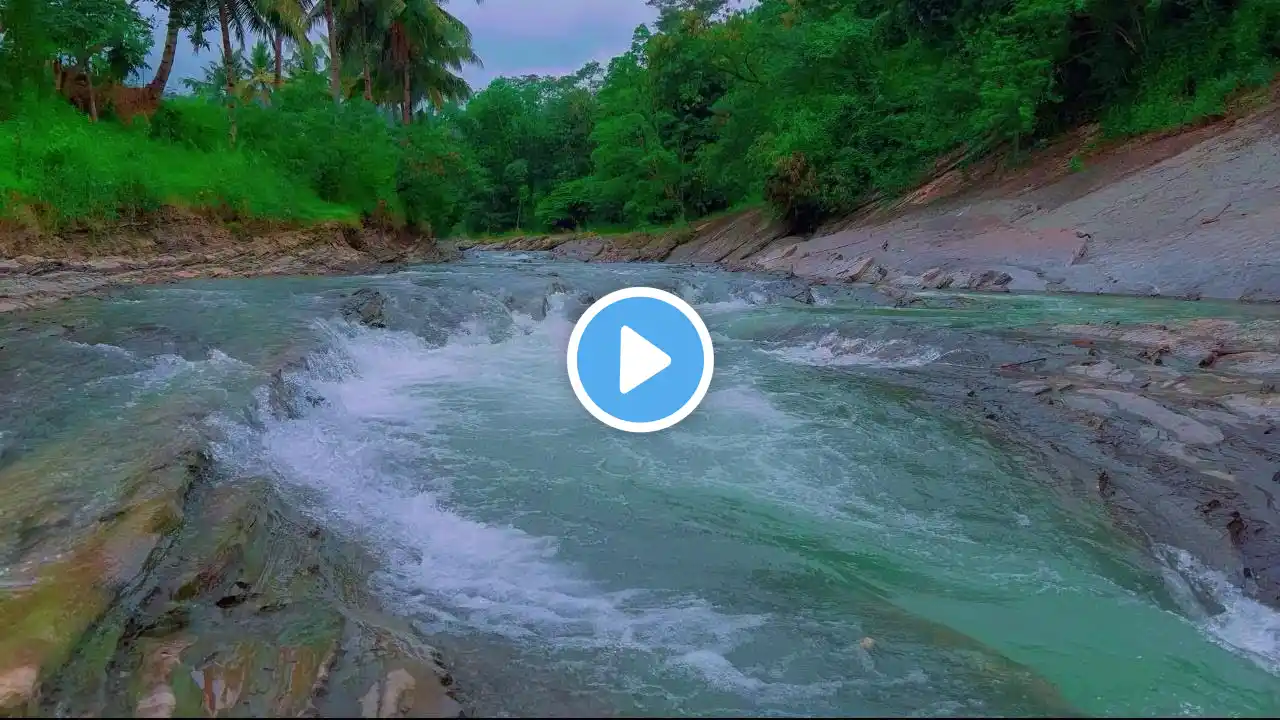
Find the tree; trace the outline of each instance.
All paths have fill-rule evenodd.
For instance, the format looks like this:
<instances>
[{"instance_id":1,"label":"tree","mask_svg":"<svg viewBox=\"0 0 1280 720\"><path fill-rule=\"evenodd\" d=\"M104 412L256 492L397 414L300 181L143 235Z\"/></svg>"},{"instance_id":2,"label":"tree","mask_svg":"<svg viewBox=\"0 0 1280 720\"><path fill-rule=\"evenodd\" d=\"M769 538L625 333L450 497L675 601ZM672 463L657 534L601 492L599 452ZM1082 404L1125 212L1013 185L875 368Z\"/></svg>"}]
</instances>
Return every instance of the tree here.
<instances>
[{"instance_id":1,"label":"tree","mask_svg":"<svg viewBox=\"0 0 1280 720\"><path fill-rule=\"evenodd\" d=\"M226 84L225 96L228 104L230 144L234 146L236 135L235 108L236 88L238 80L231 39L233 31L243 47L246 29L258 35L266 35L275 30L282 31L294 38L304 37L301 7L296 0L210 0L217 3L218 24L220 29Z\"/></svg>"},{"instance_id":2,"label":"tree","mask_svg":"<svg viewBox=\"0 0 1280 720\"><path fill-rule=\"evenodd\" d=\"M393 4L384 0L337 0L336 13L339 36L337 44L340 52L348 58L359 58L364 100L373 102L373 89L371 64L375 62L381 49L382 39L387 36Z\"/></svg>"},{"instance_id":3,"label":"tree","mask_svg":"<svg viewBox=\"0 0 1280 720\"><path fill-rule=\"evenodd\" d=\"M180 32L185 29L191 33L193 43L197 48L205 45L203 35L214 26L214 5L208 0L161 0L156 3L157 7L166 10L166 34L160 60L152 80L147 84L152 94L158 97L164 93L174 64Z\"/></svg>"},{"instance_id":4,"label":"tree","mask_svg":"<svg viewBox=\"0 0 1280 720\"><path fill-rule=\"evenodd\" d=\"M87 83L90 119L97 121L99 111L95 87L95 69L119 79L136 67L141 66L149 46L150 23L133 7L122 0L50 0L48 7L49 26L53 43L58 53L72 59L77 70L82 73Z\"/></svg>"},{"instance_id":5,"label":"tree","mask_svg":"<svg viewBox=\"0 0 1280 720\"><path fill-rule=\"evenodd\" d=\"M271 93L278 85L273 67L280 67L279 59L273 57L264 41L259 40L251 50L245 70L246 77L238 82L237 89L238 98L251 102L256 100L260 101L265 105L270 104Z\"/></svg>"},{"instance_id":6,"label":"tree","mask_svg":"<svg viewBox=\"0 0 1280 720\"><path fill-rule=\"evenodd\" d=\"M438 110L447 102L465 99L470 93L470 88L458 73L468 64L481 64L471 46L471 33L464 23L444 10L436 0L392 0L388 37L383 49L380 66L384 89L389 86L391 78L398 80L402 122L407 126L411 121L413 108L423 99L429 100Z\"/></svg>"},{"instance_id":7,"label":"tree","mask_svg":"<svg viewBox=\"0 0 1280 720\"><path fill-rule=\"evenodd\" d=\"M273 83L277 88L283 83L283 68L284 46L287 40L299 45L309 45L306 33L314 24L314 18L310 10L314 7L314 0L275 0L264 8L264 19L271 29L271 34L274 47L274 62Z\"/></svg>"}]
</instances>

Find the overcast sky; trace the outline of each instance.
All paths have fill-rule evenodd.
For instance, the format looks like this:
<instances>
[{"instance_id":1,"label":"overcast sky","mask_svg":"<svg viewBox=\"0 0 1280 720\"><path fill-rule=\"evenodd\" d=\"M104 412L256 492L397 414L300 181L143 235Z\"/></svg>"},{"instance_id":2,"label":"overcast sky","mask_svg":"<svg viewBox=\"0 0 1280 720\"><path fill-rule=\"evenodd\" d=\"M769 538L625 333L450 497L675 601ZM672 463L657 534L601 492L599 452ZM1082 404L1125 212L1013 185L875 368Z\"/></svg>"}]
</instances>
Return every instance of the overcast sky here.
<instances>
[{"instance_id":1,"label":"overcast sky","mask_svg":"<svg viewBox=\"0 0 1280 720\"><path fill-rule=\"evenodd\" d=\"M451 0L446 6L472 29L474 47L484 63L482 68L468 68L463 74L477 91L498 75L549 74L567 74L594 60L604 62L628 48L635 26L654 20L657 14L641 0L485 0L480 6L469 0ZM201 77L203 67L216 57L210 49L196 55L185 33L180 42L169 87L177 89L183 77ZM151 68L144 76L149 79L159 61L165 35L165 17L151 6L149 10L155 26L155 44L147 61Z\"/></svg>"}]
</instances>

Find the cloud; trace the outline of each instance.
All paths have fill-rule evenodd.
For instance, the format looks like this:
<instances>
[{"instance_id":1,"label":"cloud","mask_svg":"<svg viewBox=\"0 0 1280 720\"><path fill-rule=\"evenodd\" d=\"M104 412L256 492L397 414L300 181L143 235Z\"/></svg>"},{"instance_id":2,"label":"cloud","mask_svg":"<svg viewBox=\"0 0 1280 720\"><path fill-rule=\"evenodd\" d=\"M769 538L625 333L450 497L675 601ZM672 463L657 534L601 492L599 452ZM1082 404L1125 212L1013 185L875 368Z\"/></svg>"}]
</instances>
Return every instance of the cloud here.
<instances>
[{"instance_id":1,"label":"cloud","mask_svg":"<svg viewBox=\"0 0 1280 720\"><path fill-rule=\"evenodd\" d=\"M486 0L478 5L470 0L451 0L445 7L471 27L474 46L484 66L467 68L462 75L478 90L494 78L503 75L547 74L558 75L571 73L592 60L607 64L607 60L629 49L634 27L655 20L657 14L641 0ZM176 90L184 78L203 76L203 66L217 59L216 48L196 54L186 33L181 36L169 85ZM166 15L145 1L141 6L146 14L153 19L155 44L148 58L151 69L142 80L148 81L159 62L165 37ZM210 41L218 40L215 32Z\"/></svg>"}]
</instances>

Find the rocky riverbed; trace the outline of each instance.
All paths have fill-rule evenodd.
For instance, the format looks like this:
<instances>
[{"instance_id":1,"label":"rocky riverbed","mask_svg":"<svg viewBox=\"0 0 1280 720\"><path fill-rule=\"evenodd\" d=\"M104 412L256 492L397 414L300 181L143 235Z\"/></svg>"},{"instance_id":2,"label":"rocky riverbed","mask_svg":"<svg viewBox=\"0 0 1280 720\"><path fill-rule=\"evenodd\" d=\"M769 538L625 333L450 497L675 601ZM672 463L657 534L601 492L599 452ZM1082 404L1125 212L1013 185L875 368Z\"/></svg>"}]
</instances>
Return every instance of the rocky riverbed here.
<instances>
[{"instance_id":1,"label":"rocky riverbed","mask_svg":"<svg viewBox=\"0 0 1280 720\"><path fill-rule=\"evenodd\" d=\"M605 265L558 262L541 255L474 253L460 262L360 277L186 280L6 314L0 322L0 484L13 500L0 510L0 697L7 714L455 716L782 713L840 714L858 706L888 713L1121 714L1134 710L1264 713L1280 708L1273 607L1280 605L1275 503L1280 321L1272 305L914 290L652 263ZM560 383L566 330L596 296L630 284L655 285L687 297L707 318L717 342L717 379L703 409L659 441L604 435ZM1144 656L1108 670L1104 659Z\"/></svg>"}]
</instances>

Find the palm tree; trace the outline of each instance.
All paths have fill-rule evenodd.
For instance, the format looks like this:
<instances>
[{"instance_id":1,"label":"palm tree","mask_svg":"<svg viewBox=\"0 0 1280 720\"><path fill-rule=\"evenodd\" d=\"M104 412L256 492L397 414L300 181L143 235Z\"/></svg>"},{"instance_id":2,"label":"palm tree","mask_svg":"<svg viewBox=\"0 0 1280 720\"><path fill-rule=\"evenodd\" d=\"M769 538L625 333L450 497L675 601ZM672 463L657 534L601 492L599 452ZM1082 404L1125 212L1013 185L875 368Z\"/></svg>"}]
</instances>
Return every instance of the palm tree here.
<instances>
[{"instance_id":1,"label":"palm tree","mask_svg":"<svg viewBox=\"0 0 1280 720\"><path fill-rule=\"evenodd\" d=\"M338 28L338 48L345 57L359 57L361 61L360 72L363 84L363 96L366 101L373 101L373 91L370 62L376 62L383 40L387 35L392 18L391 13L400 7L403 3L386 0L336 0L336 17Z\"/></svg>"},{"instance_id":2,"label":"palm tree","mask_svg":"<svg viewBox=\"0 0 1280 720\"><path fill-rule=\"evenodd\" d=\"M181 83L195 95L203 98L217 100L225 100L227 84L226 79L228 74L225 61L220 59L205 65L203 79L184 78ZM248 74L249 66L242 54L238 49L233 56L233 67L232 74L239 76Z\"/></svg>"},{"instance_id":3,"label":"palm tree","mask_svg":"<svg viewBox=\"0 0 1280 720\"><path fill-rule=\"evenodd\" d=\"M330 91L335 102L339 102L341 87L341 67L338 43L338 30L335 26L334 0L322 0L324 1L314 6L308 19L308 26L313 26L321 20L325 23L325 34L328 46L330 85Z\"/></svg>"},{"instance_id":4,"label":"palm tree","mask_svg":"<svg viewBox=\"0 0 1280 720\"><path fill-rule=\"evenodd\" d=\"M265 7L264 18L272 29L272 38L274 46L274 72L273 81L275 86L279 87L283 81L284 42L288 40L300 45L309 44L306 33L315 24L310 13L316 0L277 0Z\"/></svg>"},{"instance_id":5,"label":"palm tree","mask_svg":"<svg viewBox=\"0 0 1280 720\"><path fill-rule=\"evenodd\" d=\"M260 39L254 46L249 56L246 71L246 77L237 84L237 94L239 98L249 102L260 99L264 105L269 104L272 91L277 87L272 67L280 68L279 58L273 58L265 42Z\"/></svg>"},{"instance_id":6,"label":"palm tree","mask_svg":"<svg viewBox=\"0 0 1280 720\"><path fill-rule=\"evenodd\" d=\"M459 19L445 11L437 0L391 0L400 5L399 12L393 12L387 40L383 48L380 72L384 86L392 79L398 80L402 121L407 126L411 121L413 107L425 97L438 109L448 100L466 99L471 89L458 73L468 64L480 65L480 60L471 47L471 32Z\"/></svg>"},{"instance_id":7,"label":"palm tree","mask_svg":"<svg viewBox=\"0 0 1280 720\"><path fill-rule=\"evenodd\" d=\"M226 94L230 116L230 142L234 146L236 133L234 110L237 80L235 63L231 61L234 55L231 42L232 31L243 46L246 28L257 35L267 35L274 29L282 30L293 38L303 38L304 34L300 5L294 0L211 0L217 4L218 22L220 28L224 63L228 71L226 75Z\"/></svg>"}]
</instances>

